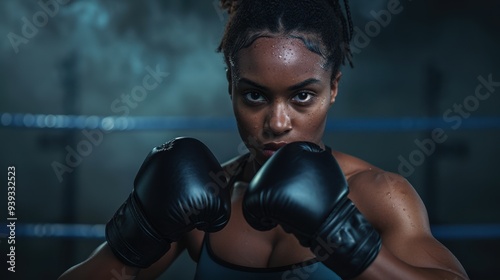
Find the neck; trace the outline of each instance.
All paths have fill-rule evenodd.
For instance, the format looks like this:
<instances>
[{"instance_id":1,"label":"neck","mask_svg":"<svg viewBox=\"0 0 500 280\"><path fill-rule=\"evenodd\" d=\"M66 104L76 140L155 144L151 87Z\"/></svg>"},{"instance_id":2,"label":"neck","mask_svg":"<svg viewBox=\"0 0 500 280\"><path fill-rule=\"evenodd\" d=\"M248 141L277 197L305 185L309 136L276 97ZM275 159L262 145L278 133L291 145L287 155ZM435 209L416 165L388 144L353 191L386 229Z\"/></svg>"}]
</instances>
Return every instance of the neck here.
<instances>
[{"instance_id":1,"label":"neck","mask_svg":"<svg viewBox=\"0 0 500 280\"><path fill-rule=\"evenodd\" d=\"M255 160L255 157L251 156L247 159L247 161L244 167L243 174L243 181L248 182L250 182L261 167L263 165L261 164Z\"/></svg>"}]
</instances>

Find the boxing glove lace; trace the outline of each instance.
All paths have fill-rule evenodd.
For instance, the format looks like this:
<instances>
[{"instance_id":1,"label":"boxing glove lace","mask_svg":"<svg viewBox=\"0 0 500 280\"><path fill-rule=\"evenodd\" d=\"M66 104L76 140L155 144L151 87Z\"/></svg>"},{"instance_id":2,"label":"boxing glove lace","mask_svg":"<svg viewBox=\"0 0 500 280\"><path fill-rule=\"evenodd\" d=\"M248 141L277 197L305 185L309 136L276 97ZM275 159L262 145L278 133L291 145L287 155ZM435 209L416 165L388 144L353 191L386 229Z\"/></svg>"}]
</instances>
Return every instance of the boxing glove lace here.
<instances>
[{"instance_id":1,"label":"boxing glove lace","mask_svg":"<svg viewBox=\"0 0 500 280\"><path fill-rule=\"evenodd\" d=\"M106 225L106 239L114 254L124 263L130 266L145 268L149 266L160 258L170 249L171 243L180 239L181 235L195 228L209 232L219 231L227 224L230 214L230 201L229 192L225 185L220 185L221 180L213 180L223 171L215 157L204 144L194 138L176 138L152 150L145 159L136 176L131 194Z\"/></svg>"}]
</instances>

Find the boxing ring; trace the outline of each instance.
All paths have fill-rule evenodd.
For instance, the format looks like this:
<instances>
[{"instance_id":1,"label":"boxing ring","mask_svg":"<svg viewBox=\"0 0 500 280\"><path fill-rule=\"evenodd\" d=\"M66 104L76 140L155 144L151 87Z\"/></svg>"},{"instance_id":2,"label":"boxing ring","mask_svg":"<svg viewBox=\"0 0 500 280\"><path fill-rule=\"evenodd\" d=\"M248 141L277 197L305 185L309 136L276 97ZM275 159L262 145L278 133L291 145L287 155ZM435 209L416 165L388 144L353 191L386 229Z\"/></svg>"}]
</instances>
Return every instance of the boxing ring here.
<instances>
[{"instance_id":1,"label":"boxing ring","mask_svg":"<svg viewBox=\"0 0 500 280\"><path fill-rule=\"evenodd\" d=\"M2 112L0 116L0 129L9 129L68 130L99 130L104 133L114 131L166 131L187 130L229 132L236 131L236 124L233 118L162 117L101 116L77 115L55 115L14 113ZM393 132L428 131L438 127L448 131L454 128L442 118L428 118L380 118L332 120L327 123L326 132L344 133L349 132ZM16 223L16 235L20 237L35 238L89 239L104 239L105 224L40 223ZM436 238L442 240L467 240L500 239L500 224L450 224L444 225L432 224L431 229ZM460 130L500 130L500 117L471 117L463 120ZM5 222L0 229L0 236L8 236L8 229Z\"/></svg>"}]
</instances>

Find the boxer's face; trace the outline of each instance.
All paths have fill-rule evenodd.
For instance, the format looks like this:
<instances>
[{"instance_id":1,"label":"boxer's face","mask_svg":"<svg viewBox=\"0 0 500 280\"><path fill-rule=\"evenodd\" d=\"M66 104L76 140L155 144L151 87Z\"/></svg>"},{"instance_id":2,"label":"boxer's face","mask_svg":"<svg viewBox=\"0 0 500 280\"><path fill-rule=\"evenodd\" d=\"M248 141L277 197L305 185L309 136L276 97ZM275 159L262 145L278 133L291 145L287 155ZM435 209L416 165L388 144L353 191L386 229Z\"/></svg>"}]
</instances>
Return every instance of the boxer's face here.
<instances>
[{"instance_id":1,"label":"boxer's face","mask_svg":"<svg viewBox=\"0 0 500 280\"><path fill-rule=\"evenodd\" d=\"M338 77L332 81L331 69L324 68L325 61L323 57L307 49L299 38L277 38L261 37L254 41L252 45L239 51L230 78L232 103L240 134L250 151L255 152L256 160L262 164L277 148L286 143L297 141L307 141L315 143L324 148L322 141L328 111L335 99L337 92Z\"/></svg>"}]
</instances>

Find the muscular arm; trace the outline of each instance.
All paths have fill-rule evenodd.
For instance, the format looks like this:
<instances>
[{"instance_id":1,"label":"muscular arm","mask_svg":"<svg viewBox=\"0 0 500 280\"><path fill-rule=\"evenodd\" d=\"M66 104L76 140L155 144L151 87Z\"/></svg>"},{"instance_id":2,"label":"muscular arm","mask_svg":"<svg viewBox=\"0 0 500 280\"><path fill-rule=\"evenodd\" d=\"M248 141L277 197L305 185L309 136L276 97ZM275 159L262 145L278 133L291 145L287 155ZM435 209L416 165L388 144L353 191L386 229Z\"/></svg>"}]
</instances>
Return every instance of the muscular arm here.
<instances>
[{"instance_id":1,"label":"muscular arm","mask_svg":"<svg viewBox=\"0 0 500 280\"><path fill-rule=\"evenodd\" d=\"M132 278L137 274L139 279L150 279L162 272L185 248L181 237L195 228L211 232L218 231L226 225L230 212L229 191L223 189L217 193L211 192L210 186L217 185L211 175L221 173L222 169L215 157L203 143L193 138L179 137L152 149L141 166L134 181L134 187L127 199L120 207L106 225L106 242L87 260L70 269L62 275L60 279L97 279ZM203 211L190 211L193 209L203 209ZM140 272L138 268L145 269Z\"/></svg>"},{"instance_id":2,"label":"muscular arm","mask_svg":"<svg viewBox=\"0 0 500 280\"><path fill-rule=\"evenodd\" d=\"M92 254L88 259L72 267L62 274L58 279L63 280L69 279L73 280L96 279L133 279L137 280L144 279L156 279L163 271L167 269L172 262L176 259L185 247L179 243L172 243L171 249L160 259L155 263L146 269L141 269L134 267L126 266L116 258L105 241Z\"/></svg>"},{"instance_id":3,"label":"muscular arm","mask_svg":"<svg viewBox=\"0 0 500 280\"><path fill-rule=\"evenodd\" d=\"M380 234L382 239L382 249L373 263L360 275L355 279L449 279L453 280L468 279L466 272L453 254L432 236L425 207L420 198L409 182L399 175L380 171L366 171L351 177L349 181L351 188L350 197L367 219L377 230Z\"/></svg>"}]
</instances>

